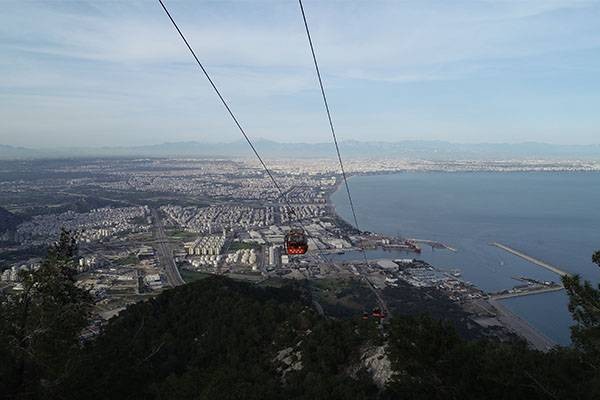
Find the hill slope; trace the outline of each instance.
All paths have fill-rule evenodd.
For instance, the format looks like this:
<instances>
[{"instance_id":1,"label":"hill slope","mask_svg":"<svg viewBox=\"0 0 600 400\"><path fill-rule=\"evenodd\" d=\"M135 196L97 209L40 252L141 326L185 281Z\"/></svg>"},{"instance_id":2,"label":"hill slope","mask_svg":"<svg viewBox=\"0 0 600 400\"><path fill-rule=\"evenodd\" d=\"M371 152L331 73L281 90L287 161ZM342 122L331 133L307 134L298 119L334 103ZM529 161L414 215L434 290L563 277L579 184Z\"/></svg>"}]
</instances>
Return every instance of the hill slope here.
<instances>
[{"instance_id":1,"label":"hill slope","mask_svg":"<svg viewBox=\"0 0 600 400\"><path fill-rule=\"evenodd\" d=\"M299 284L282 288L262 288L221 277L212 277L164 292L155 299L133 305L111 320L104 332L84 348L81 355L73 363L73 373L65 383L58 398L87 399L420 399L570 399L596 399L600 393L600 378L590 366L598 361L573 349L562 349L546 353L529 350L524 343L504 343L463 340L444 323L425 317L395 317L381 335L373 320L334 320L321 317L311 308L308 292ZM373 375L387 375L386 386L380 389L373 383Z\"/></svg>"},{"instance_id":2,"label":"hill slope","mask_svg":"<svg viewBox=\"0 0 600 400\"><path fill-rule=\"evenodd\" d=\"M367 337L354 329L350 323L337 323L320 318L309 306L302 291L291 289L261 288L223 278L214 277L170 290L152 300L131 306L111 321L105 333L89 346L78 368L80 372L71 383L72 396L90 399L116 398L231 399L328 398L367 398L376 390L369 380L352 379L345 371L358 360L360 344Z\"/></svg>"}]
</instances>

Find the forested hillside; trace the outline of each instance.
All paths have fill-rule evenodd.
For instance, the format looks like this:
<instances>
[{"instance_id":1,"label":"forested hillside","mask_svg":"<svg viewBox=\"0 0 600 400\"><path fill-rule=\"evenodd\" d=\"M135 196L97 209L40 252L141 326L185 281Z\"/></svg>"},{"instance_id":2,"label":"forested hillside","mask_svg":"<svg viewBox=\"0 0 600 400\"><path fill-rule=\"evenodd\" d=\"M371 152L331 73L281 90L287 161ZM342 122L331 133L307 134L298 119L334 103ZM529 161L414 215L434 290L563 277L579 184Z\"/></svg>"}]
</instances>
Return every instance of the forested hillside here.
<instances>
[{"instance_id":1,"label":"forested hillside","mask_svg":"<svg viewBox=\"0 0 600 400\"><path fill-rule=\"evenodd\" d=\"M505 344L461 339L448 324L425 317L394 318L381 337L374 320L327 320L311 309L305 292L298 288L261 288L215 276L165 293L154 300L132 306L111 322L103 335L87 347L69 384L69 398L237 399L509 399L598 398L600 379L590 360L574 349L560 349L547 354L530 350L522 343ZM362 353L384 343L395 376L379 391L361 360Z\"/></svg>"},{"instance_id":2,"label":"forested hillside","mask_svg":"<svg viewBox=\"0 0 600 400\"><path fill-rule=\"evenodd\" d=\"M88 346L77 368L79 372L71 381L71 395L82 398L151 398L194 399L238 398L253 399L286 398L316 398L327 393L329 398L366 398L376 390L369 380L352 379L346 373L347 367L358 361L360 347L368 338L370 329L357 329L351 321L337 322L321 318L308 306L309 302L298 289L259 288L225 278L214 277L183 286L167 292L152 300L132 306L111 322L104 334ZM289 352L291 365L276 358Z\"/></svg>"},{"instance_id":3,"label":"forested hillside","mask_svg":"<svg viewBox=\"0 0 600 400\"><path fill-rule=\"evenodd\" d=\"M4 398L22 399L402 399L600 399L600 291L574 278L565 279L564 283L571 298L570 307L578 324L573 334L574 348L558 348L548 353L529 350L523 342L506 343L463 339L446 321L425 316L395 317L381 327L373 319L347 318L333 319L321 316L311 308L311 296L305 285L291 283L279 288L258 286L216 276L169 290L152 299L131 306L112 319L98 337L83 344L77 340L89 314L90 299L83 290L76 287L72 267L76 255L74 241L64 232L60 242L51 248L41 269L24 278L24 290L16 294L3 294L0 304L0 390Z\"/></svg>"}]
</instances>

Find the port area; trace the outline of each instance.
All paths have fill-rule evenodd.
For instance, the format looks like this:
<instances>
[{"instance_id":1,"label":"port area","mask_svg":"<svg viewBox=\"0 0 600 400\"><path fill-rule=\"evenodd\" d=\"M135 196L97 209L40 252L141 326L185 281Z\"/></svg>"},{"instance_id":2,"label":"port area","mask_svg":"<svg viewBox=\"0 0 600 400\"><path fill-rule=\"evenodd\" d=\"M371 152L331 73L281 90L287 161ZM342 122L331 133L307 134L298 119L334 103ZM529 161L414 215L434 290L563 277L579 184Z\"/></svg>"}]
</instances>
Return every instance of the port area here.
<instances>
[{"instance_id":1,"label":"port area","mask_svg":"<svg viewBox=\"0 0 600 400\"><path fill-rule=\"evenodd\" d=\"M513 277L511 278L522 283L510 289L506 289L501 291L488 293L490 299L494 300L498 300L515 297L533 295L563 290L564 286L553 281L539 281L534 279L521 276L522 277Z\"/></svg>"},{"instance_id":2,"label":"port area","mask_svg":"<svg viewBox=\"0 0 600 400\"><path fill-rule=\"evenodd\" d=\"M447 270L435 267L424 261L412 258L404 259L372 259L368 264L358 261L351 261L340 264L340 271L366 277L387 304L392 314L399 315L427 312L436 317L449 321L457 320L468 321L454 325L468 337L493 337L501 341L508 341L518 337L527 341L530 347L542 351L547 351L555 347L556 343L503 305L500 299L511 296L539 293L543 291L558 290L558 284L551 282L542 282L526 277L514 277L520 284L511 289L496 293L487 293L469 282L462 279L460 271L456 269ZM325 298L323 303L328 314L329 307ZM376 303L373 299L369 305ZM464 326L471 327L465 331Z\"/></svg>"},{"instance_id":3,"label":"port area","mask_svg":"<svg viewBox=\"0 0 600 400\"><path fill-rule=\"evenodd\" d=\"M540 281L527 277L521 276L512 278L519 282L515 287L494 293L485 292L469 282L462 279L460 271L456 269L447 270L435 267L421 260L408 258L390 260L380 259L371 261L369 266L354 264L354 268L361 268L373 283L377 290L382 290L384 299L389 303L394 304L390 296L393 296L394 290L406 291L408 286L422 291L428 297L436 297L440 295L466 312L471 323L488 334L502 340L510 340L510 335L515 335L527 341L530 347L542 351L548 351L558 344L546 336L506 307L499 300L511 297L531 295L563 289L562 285L552 281ZM394 312L404 313L408 307L407 302L403 302L396 307L392 307ZM427 304L432 299L422 299L419 304ZM452 310L451 306L446 310Z\"/></svg>"},{"instance_id":4,"label":"port area","mask_svg":"<svg viewBox=\"0 0 600 400\"><path fill-rule=\"evenodd\" d=\"M362 238L349 236L353 243L357 243L358 248L366 249L381 248L385 250L398 250L416 253L421 253L422 249L422 246L429 246L433 249L442 249L457 252L457 249L452 247L448 244L433 240L413 238L391 237L381 235L373 233L370 233Z\"/></svg>"},{"instance_id":5,"label":"port area","mask_svg":"<svg viewBox=\"0 0 600 400\"><path fill-rule=\"evenodd\" d=\"M445 249L453 252L457 252L457 249L452 247L447 244L440 242L432 240L422 239L412 238L410 238L405 240L418 246L419 244L428 245L434 249Z\"/></svg>"},{"instance_id":6,"label":"port area","mask_svg":"<svg viewBox=\"0 0 600 400\"><path fill-rule=\"evenodd\" d=\"M381 248L385 250L399 250L408 252L421 253L421 248L417 242L411 239L406 239L399 237L390 237L373 233L369 233L368 235L360 237L350 237L353 243L357 243L357 248L370 249Z\"/></svg>"}]
</instances>

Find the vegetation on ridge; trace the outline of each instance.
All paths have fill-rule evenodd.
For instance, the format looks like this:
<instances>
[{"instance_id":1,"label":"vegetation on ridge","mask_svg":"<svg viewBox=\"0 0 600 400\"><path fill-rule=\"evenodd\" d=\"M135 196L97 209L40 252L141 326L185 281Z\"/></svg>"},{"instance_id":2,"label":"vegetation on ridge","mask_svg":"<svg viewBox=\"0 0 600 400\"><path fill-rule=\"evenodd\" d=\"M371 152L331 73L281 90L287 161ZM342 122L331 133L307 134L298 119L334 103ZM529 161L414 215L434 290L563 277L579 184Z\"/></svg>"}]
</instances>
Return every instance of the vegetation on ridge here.
<instances>
[{"instance_id":1,"label":"vegetation on ridge","mask_svg":"<svg viewBox=\"0 0 600 400\"><path fill-rule=\"evenodd\" d=\"M571 300L569 307L577 323L573 330L573 346L544 353L528 349L525 344L463 339L446 322L425 316L394 317L381 333L374 320L324 318L312 310L310 292L295 283L282 288L262 287L214 276L167 291L153 299L130 306L111 320L100 335L89 343L80 343L79 334L86 323L90 309L90 299L86 292L75 285L73 263L76 250L72 236L64 231L60 241L50 249L41 269L24 277L24 290L16 294L5 294L0 301L0 392L5 398L22 399L325 399L596 399L600 397L600 290L574 276L563 279ZM369 360L385 370L388 358L391 377L382 387L363 359L369 350L382 347L386 353ZM598 252L593 261L600 263Z\"/></svg>"}]
</instances>

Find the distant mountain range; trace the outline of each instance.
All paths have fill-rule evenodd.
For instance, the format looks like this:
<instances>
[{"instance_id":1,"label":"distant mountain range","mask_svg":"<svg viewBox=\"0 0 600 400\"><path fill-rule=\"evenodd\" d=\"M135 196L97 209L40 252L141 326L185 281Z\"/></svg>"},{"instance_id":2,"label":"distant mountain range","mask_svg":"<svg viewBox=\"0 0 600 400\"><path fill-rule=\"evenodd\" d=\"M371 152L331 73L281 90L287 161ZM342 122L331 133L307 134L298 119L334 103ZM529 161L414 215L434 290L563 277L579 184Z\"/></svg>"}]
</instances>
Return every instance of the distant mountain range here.
<instances>
[{"instance_id":1,"label":"distant mountain range","mask_svg":"<svg viewBox=\"0 0 600 400\"><path fill-rule=\"evenodd\" d=\"M397 158L439 160L471 159L475 160L498 159L587 159L600 160L600 145L559 145L533 142L515 143L488 143L474 144L454 143L443 141L430 141L409 140L396 142L356 141L345 141L340 143L340 150L346 158ZM241 140L229 143L177 142L152 145L121 147L82 147L41 149L0 145L0 159L73 158L98 157L127 157L131 156L152 157L252 157L253 155L247 143ZM256 140L255 145L259 153L267 158L335 158L335 149L332 143L283 143L267 140Z\"/></svg>"}]
</instances>

